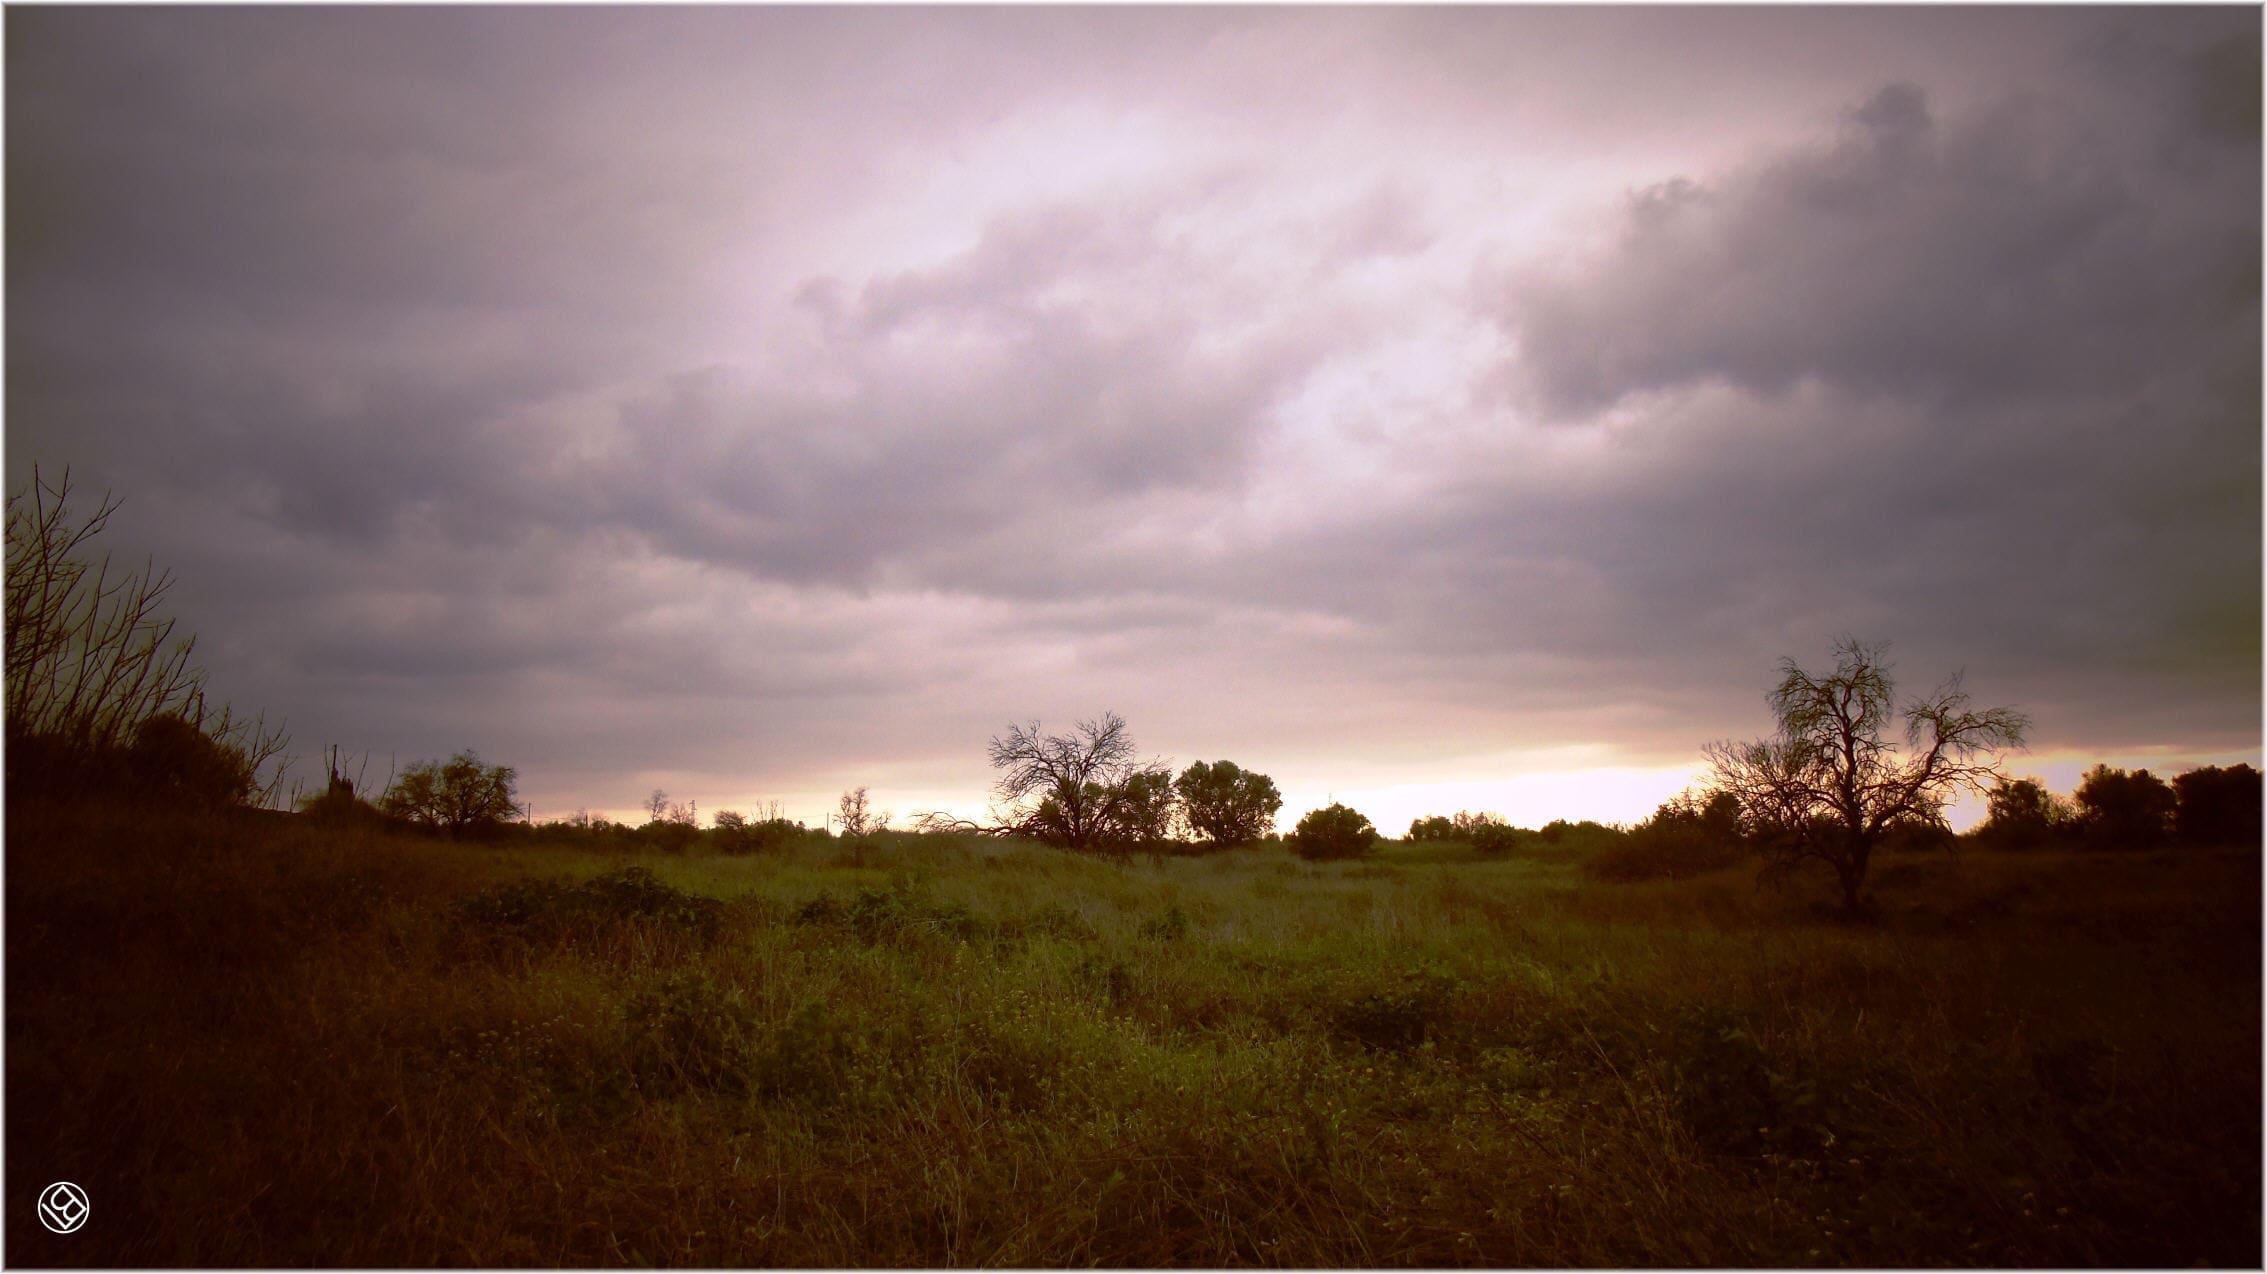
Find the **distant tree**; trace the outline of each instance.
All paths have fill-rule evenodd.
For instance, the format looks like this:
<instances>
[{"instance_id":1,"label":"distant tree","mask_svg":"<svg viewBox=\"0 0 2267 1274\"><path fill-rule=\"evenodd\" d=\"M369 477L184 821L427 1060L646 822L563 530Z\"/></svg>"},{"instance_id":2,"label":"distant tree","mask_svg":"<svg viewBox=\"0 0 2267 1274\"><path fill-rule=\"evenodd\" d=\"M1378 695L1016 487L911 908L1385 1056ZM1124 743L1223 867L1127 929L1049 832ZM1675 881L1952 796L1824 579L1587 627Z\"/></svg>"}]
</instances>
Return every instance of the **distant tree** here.
<instances>
[{"instance_id":1,"label":"distant tree","mask_svg":"<svg viewBox=\"0 0 2267 1274\"><path fill-rule=\"evenodd\" d=\"M863 837L886 829L892 815L887 811L876 811L871 808L869 789L863 785L841 794L836 814L836 822L845 837Z\"/></svg>"},{"instance_id":2,"label":"distant tree","mask_svg":"<svg viewBox=\"0 0 2267 1274\"><path fill-rule=\"evenodd\" d=\"M1172 785L1182 803L1183 812L1192 830L1217 844L1229 846L1258 842L1272 829L1274 817L1283 802L1271 777L1244 769L1225 759L1215 763L1193 762Z\"/></svg>"},{"instance_id":3,"label":"distant tree","mask_svg":"<svg viewBox=\"0 0 2267 1274\"><path fill-rule=\"evenodd\" d=\"M991 741L988 758L1002 774L994 789L1003 813L989 829L928 816L921 821L924 828L939 829L950 823L971 830L1018 832L1071 849L1086 851L1124 848L1139 832L1137 816L1151 788L1148 781L1136 785L1138 776L1170 774L1160 762L1140 762L1122 717L1106 712L1099 720L1079 722L1073 734L1043 735L1037 723L1014 727Z\"/></svg>"},{"instance_id":4,"label":"distant tree","mask_svg":"<svg viewBox=\"0 0 2267 1274\"><path fill-rule=\"evenodd\" d=\"M2100 763L2086 773L2074 795L2079 826L2086 841L2098 847L2118 849L2148 849L2164 845L2172 835L2178 800L2173 789L2145 768L2130 772Z\"/></svg>"},{"instance_id":5,"label":"distant tree","mask_svg":"<svg viewBox=\"0 0 2267 1274\"><path fill-rule=\"evenodd\" d=\"M649 822L663 822L669 804L668 795L663 789L657 787L650 792L642 807L649 815Z\"/></svg>"},{"instance_id":6,"label":"distant tree","mask_svg":"<svg viewBox=\"0 0 2267 1274\"><path fill-rule=\"evenodd\" d=\"M1503 854L1519 848L1522 842L1536 833L1511 826L1505 822L1488 821L1475 823L1467 837L1475 851L1487 855Z\"/></svg>"},{"instance_id":7,"label":"distant tree","mask_svg":"<svg viewBox=\"0 0 2267 1274\"><path fill-rule=\"evenodd\" d=\"M1342 804L1336 803L1303 816L1286 843L1296 855L1309 861L1357 858L1370 854L1376 847L1378 834L1368 818Z\"/></svg>"},{"instance_id":8,"label":"distant tree","mask_svg":"<svg viewBox=\"0 0 2267 1274\"><path fill-rule=\"evenodd\" d=\"M2178 803L2175 815L2175 833L2184 843L2200 845L2259 845L2262 838L2262 774L2246 763L2228 767L2206 766L2178 775L2172 783Z\"/></svg>"},{"instance_id":9,"label":"distant tree","mask_svg":"<svg viewBox=\"0 0 2267 1274\"><path fill-rule=\"evenodd\" d=\"M494 827L518 815L518 807L514 793L517 774L513 767L484 765L470 748L444 761L427 760L405 768L379 802L385 812L459 837Z\"/></svg>"},{"instance_id":10,"label":"distant tree","mask_svg":"<svg viewBox=\"0 0 2267 1274\"><path fill-rule=\"evenodd\" d=\"M738 811L726 809L716 811L711 818L715 829L727 832L737 832L744 831L748 825L746 817Z\"/></svg>"},{"instance_id":11,"label":"distant tree","mask_svg":"<svg viewBox=\"0 0 2267 1274\"><path fill-rule=\"evenodd\" d=\"M1456 837L1457 828L1449 817L1436 815L1418 818L1412 821L1406 839L1414 842L1447 840Z\"/></svg>"},{"instance_id":12,"label":"distant tree","mask_svg":"<svg viewBox=\"0 0 2267 1274\"><path fill-rule=\"evenodd\" d=\"M1140 770L1126 778L1123 798L1114 817L1118 838L1136 845L1154 845L1173 839L1176 823L1184 813L1171 776L1165 769Z\"/></svg>"},{"instance_id":13,"label":"distant tree","mask_svg":"<svg viewBox=\"0 0 2267 1274\"><path fill-rule=\"evenodd\" d=\"M2071 804L2050 791L2035 778L2001 778L1987 794L1987 818L1976 834L1987 843L2008 849L2042 845L2074 829L2077 815Z\"/></svg>"},{"instance_id":14,"label":"distant tree","mask_svg":"<svg viewBox=\"0 0 2267 1274\"><path fill-rule=\"evenodd\" d=\"M1999 777L1999 755L2022 744L2028 719L2009 708L1974 709L1956 674L1927 695L1897 705L1884 644L1843 637L1836 642L1836 666L1830 674L1814 677L1789 658L1781 661L1782 680L1768 697L1779 727L1775 737L1752 742L1711 744L1706 751L1713 765L1712 792L1736 799L1744 832L1772 870L1787 871L1806 861L1822 862L1835 872L1846 910L1865 909L1865 879L1872 858L1891 826L1916 820L1940 822L1943 804L1959 789L1981 790L1984 780ZM1886 737L1900 716L1904 724L1902 750Z\"/></svg>"},{"instance_id":15,"label":"distant tree","mask_svg":"<svg viewBox=\"0 0 2267 1274\"><path fill-rule=\"evenodd\" d=\"M683 826L698 828L697 800L688 804L670 803L667 810L666 821Z\"/></svg>"},{"instance_id":16,"label":"distant tree","mask_svg":"<svg viewBox=\"0 0 2267 1274\"><path fill-rule=\"evenodd\" d=\"M1464 838L1471 838L1483 827L1509 827L1508 821L1502 815L1491 812L1474 813L1460 810L1450 820L1457 835Z\"/></svg>"}]
</instances>

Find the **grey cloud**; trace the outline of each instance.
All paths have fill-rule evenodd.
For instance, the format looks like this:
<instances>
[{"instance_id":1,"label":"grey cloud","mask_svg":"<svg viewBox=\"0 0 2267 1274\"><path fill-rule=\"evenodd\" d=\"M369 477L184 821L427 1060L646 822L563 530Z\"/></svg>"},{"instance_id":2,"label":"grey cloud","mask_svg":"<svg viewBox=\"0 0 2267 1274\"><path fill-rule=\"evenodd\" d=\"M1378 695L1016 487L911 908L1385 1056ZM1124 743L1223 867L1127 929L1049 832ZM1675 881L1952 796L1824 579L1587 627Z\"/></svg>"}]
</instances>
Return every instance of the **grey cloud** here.
<instances>
[{"instance_id":1,"label":"grey cloud","mask_svg":"<svg viewBox=\"0 0 2267 1274\"><path fill-rule=\"evenodd\" d=\"M175 564L183 621L205 633L219 687L292 716L304 739L425 755L470 743L527 771L537 797L629 805L653 782L744 782L896 763L982 790L981 741L1010 719L1123 711L1160 751L1407 768L1547 740L1668 762L1754 718L1773 657L1815 655L1838 629L1892 638L1916 678L1966 664L1980 693L2022 701L2067 738L2256 740L2259 514L2256 78L2256 16L1940 10L599 10L99 11L9 11L9 474L67 459L128 497L119 546ZM1623 187L1587 244L1534 237ZM1514 402L1467 391L1492 370Z\"/></svg>"},{"instance_id":2,"label":"grey cloud","mask_svg":"<svg viewBox=\"0 0 2267 1274\"><path fill-rule=\"evenodd\" d=\"M1519 348L1511 381L1543 412L1578 420L1628 394L1717 381L1774 393L1810 376L1857 391L1953 404L2021 394L2088 395L2125 390L2255 317L2258 154L2230 150L2205 169L2165 173L2150 156L2105 145L2092 120L2042 100L2016 100L1943 118L1917 87L1885 86L1853 110L1838 138L1721 179L1648 187L1629 200L1620 234L1597 255L1557 269L1520 274L1502 284L1503 317Z\"/></svg>"}]
</instances>

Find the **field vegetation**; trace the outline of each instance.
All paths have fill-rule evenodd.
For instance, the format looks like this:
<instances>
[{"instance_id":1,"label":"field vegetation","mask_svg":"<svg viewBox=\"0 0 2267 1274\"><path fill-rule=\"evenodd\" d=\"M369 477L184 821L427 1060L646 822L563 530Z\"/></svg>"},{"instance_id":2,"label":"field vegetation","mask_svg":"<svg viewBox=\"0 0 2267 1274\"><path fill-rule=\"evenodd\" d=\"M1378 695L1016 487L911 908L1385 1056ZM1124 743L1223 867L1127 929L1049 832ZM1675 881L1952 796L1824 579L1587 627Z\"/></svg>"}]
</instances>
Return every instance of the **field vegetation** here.
<instances>
[{"instance_id":1,"label":"field vegetation","mask_svg":"<svg viewBox=\"0 0 2267 1274\"><path fill-rule=\"evenodd\" d=\"M521 829L485 842L439 839L377 820L40 802L8 803L9 1169L13 1181L74 1180L94 1201L89 1226L59 1238L11 1208L10 1256L23 1265L711 1264L716 1265L2256 1265L2260 1255L2259 849L1893 851L1875 870L1875 914L1857 923L1829 905L1831 875L1759 887L1752 861L1613 884L1575 834L1482 852L1466 839L1383 842L1361 859L1302 861L1280 844L1109 860L1006 836L881 834L703 832L675 853L616 829Z\"/></svg>"}]
</instances>

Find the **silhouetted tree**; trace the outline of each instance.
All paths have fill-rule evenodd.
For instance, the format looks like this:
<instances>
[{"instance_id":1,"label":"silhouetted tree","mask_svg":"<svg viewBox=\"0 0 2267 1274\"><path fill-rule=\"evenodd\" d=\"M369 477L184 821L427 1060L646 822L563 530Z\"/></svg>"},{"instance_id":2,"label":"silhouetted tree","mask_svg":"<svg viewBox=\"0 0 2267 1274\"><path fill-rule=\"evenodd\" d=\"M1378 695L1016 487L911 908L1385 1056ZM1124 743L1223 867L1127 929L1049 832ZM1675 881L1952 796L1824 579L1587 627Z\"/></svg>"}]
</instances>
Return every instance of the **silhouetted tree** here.
<instances>
[{"instance_id":1,"label":"silhouetted tree","mask_svg":"<svg viewBox=\"0 0 2267 1274\"><path fill-rule=\"evenodd\" d=\"M836 823L845 837L863 837L886 829L891 817L888 811L875 811L871 807L868 787L860 786L841 794L836 815Z\"/></svg>"},{"instance_id":2,"label":"silhouetted tree","mask_svg":"<svg viewBox=\"0 0 2267 1274\"><path fill-rule=\"evenodd\" d=\"M517 773L511 766L484 766L469 748L444 761L428 760L406 767L380 801L380 808L391 814L459 837L496 826L518 815L518 806L514 794Z\"/></svg>"},{"instance_id":3,"label":"silhouetted tree","mask_svg":"<svg viewBox=\"0 0 2267 1274\"><path fill-rule=\"evenodd\" d=\"M1148 779L1136 784L1138 776L1170 776L1161 762L1139 762L1122 717L1106 712L1099 720L1079 722L1072 734L1043 735L1037 723L1014 727L991 741L988 755L994 767L1003 772L994 790L1004 812L990 828L934 815L924 815L919 824L926 830L976 830L1020 833L1075 850L1118 849L1142 834L1141 816L1154 788Z\"/></svg>"},{"instance_id":4,"label":"silhouetted tree","mask_svg":"<svg viewBox=\"0 0 2267 1274\"><path fill-rule=\"evenodd\" d=\"M669 804L668 795L663 789L657 787L651 791L642 806L649 815L649 822L659 822L663 820Z\"/></svg>"},{"instance_id":5,"label":"silhouetted tree","mask_svg":"<svg viewBox=\"0 0 2267 1274\"><path fill-rule=\"evenodd\" d=\"M2246 763L2228 767L2206 766L2178 775L2172 784L2178 803L2175 816L2175 832L2184 843L2203 845L2259 845L2262 837L2262 774Z\"/></svg>"},{"instance_id":6,"label":"silhouetted tree","mask_svg":"<svg viewBox=\"0 0 2267 1274\"><path fill-rule=\"evenodd\" d=\"M1957 673L1927 695L1906 701L1900 711L1885 658L1886 645L1844 637L1836 642L1836 667L1827 676L1812 676L1790 658L1781 660L1782 682L1768 695L1779 733L1757 742L1711 744L1706 751L1713 765L1712 792L1736 799L1743 829L1772 870L1783 871L1815 859L1834 871L1847 909L1856 913L1865 907L1864 884L1873 854L1892 825L1919 820L1941 824L1943 804L1959 789L1981 790L1985 779L1999 778L1998 757L2021 744L2029 722L2011 708L1974 709ZM1886 737L1901 717L1905 744L1901 749Z\"/></svg>"},{"instance_id":7,"label":"silhouetted tree","mask_svg":"<svg viewBox=\"0 0 2267 1274\"><path fill-rule=\"evenodd\" d=\"M1216 763L1194 762L1174 781L1173 788L1179 794L1185 818L1195 832L1225 847L1260 841L1272 828L1274 816L1282 807L1282 799L1271 777L1244 769L1224 759Z\"/></svg>"},{"instance_id":8,"label":"silhouetted tree","mask_svg":"<svg viewBox=\"0 0 2267 1274\"><path fill-rule=\"evenodd\" d=\"M1379 839L1376 830L1367 817L1339 802L1303 815L1286 844L1299 857L1313 861L1363 857L1373 852Z\"/></svg>"},{"instance_id":9,"label":"silhouetted tree","mask_svg":"<svg viewBox=\"0 0 2267 1274\"><path fill-rule=\"evenodd\" d=\"M2074 795L2079 825L2087 842L2098 847L2121 849L2148 849L2163 845L2172 836L2177 800L2174 790L2145 768L2130 772L2100 763L2086 773Z\"/></svg>"},{"instance_id":10,"label":"silhouetted tree","mask_svg":"<svg viewBox=\"0 0 2267 1274\"><path fill-rule=\"evenodd\" d=\"M289 741L259 718L240 720L227 708L208 712L202 670L190 663L194 637L173 638L176 621L159 613L172 576L145 566L139 571L114 569L108 554L89 558L90 547L120 505L107 497L83 520L70 511L70 473L50 485L34 467L29 486L6 500L5 645L4 670L8 772L20 787L53 795L102 784L156 783L160 792L180 796L193 787L202 802L225 790L229 804L271 796L281 771L262 789L256 777ZM222 780L239 767L255 777L243 788ZM182 730L202 735L212 747L191 747Z\"/></svg>"},{"instance_id":11,"label":"silhouetted tree","mask_svg":"<svg viewBox=\"0 0 2267 1274\"><path fill-rule=\"evenodd\" d=\"M2031 847L2044 844L2073 830L2077 816L2070 804L2047 789L2040 781L2032 778L2002 779L1987 793L1987 817L1977 834L1988 843L2011 848Z\"/></svg>"},{"instance_id":12,"label":"silhouetted tree","mask_svg":"<svg viewBox=\"0 0 2267 1274\"><path fill-rule=\"evenodd\" d=\"M1413 841L1439 841L1453 839L1457 833L1457 828L1448 816L1429 816L1412 820L1406 839Z\"/></svg>"}]
</instances>

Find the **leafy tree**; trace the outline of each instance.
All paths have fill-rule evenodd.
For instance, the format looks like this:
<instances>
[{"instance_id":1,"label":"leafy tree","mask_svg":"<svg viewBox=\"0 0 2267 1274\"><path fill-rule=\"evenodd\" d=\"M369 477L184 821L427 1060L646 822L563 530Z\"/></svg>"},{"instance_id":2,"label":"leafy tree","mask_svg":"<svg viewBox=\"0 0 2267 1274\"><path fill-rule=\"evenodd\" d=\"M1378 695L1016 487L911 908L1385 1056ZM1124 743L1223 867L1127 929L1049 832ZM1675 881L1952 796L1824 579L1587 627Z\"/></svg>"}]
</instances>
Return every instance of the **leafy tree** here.
<instances>
[{"instance_id":1,"label":"leafy tree","mask_svg":"<svg viewBox=\"0 0 2267 1274\"><path fill-rule=\"evenodd\" d=\"M2100 763L2086 773L2074 795L2079 825L2087 841L2100 847L2144 849L2162 846L2172 835L2178 801L2174 789L2146 769L2129 772Z\"/></svg>"},{"instance_id":2,"label":"leafy tree","mask_svg":"<svg viewBox=\"0 0 2267 1274\"><path fill-rule=\"evenodd\" d=\"M2262 838L2262 773L2245 763L2228 767L2206 766L2178 775L2172 782L2178 803L2175 815L2175 832L2183 843L2202 845L2259 845Z\"/></svg>"},{"instance_id":3,"label":"leafy tree","mask_svg":"<svg viewBox=\"0 0 2267 1274\"><path fill-rule=\"evenodd\" d=\"M1300 820L1287 843L1295 854L1310 861L1356 858L1370 854L1376 847L1378 834L1368 818L1342 804L1335 803L1327 807L1311 811Z\"/></svg>"},{"instance_id":4,"label":"leafy tree","mask_svg":"<svg viewBox=\"0 0 2267 1274\"><path fill-rule=\"evenodd\" d=\"M1413 820L1406 839L1415 842L1448 840L1455 838L1458 829L1449 817L1435 815Z\"/></svg>"},{"instance_id":5,"label":"leafy tree","mask_svg":"<svg viewBox=\"0 0 2267 1274\"><path fill-rule=\"evenodd\" d=\"M1999 780L1987 794L1987 817L1977 834L1987 842L2006 847L2029 847L2043 844L2072 829L2078 816L2070 804L2047 789L2038 779L2025 778Z\"/></svg>"},{"instance_id":6,"label":"leafy tree","mask_svg":"<svg viewBox=\"0 0 2267 1274\"><path fill-rule=\"evenodd\" d=\"M1485 821L1475 823L1467 836L1475 852L1487 855L1502 854L1518 848L1521 842L1536 833L1513 827L1506 822Z\"/></svg>"},{"instance_id":7,"label":"leafy tree","mask_svg":"<svg viewBox=\"0 0 2267 1274\"><path fill-rule=\"evenodd\" d=\"M1274 817L1283 802L1271 777L1245 770L1228 760L1213 763L1193 762L1174 783L1190 828L1218 845L1233 846L1259 841L1272 829Z\"/></svg>"},{"instance_id":8,"label":"leafy tree","mask_svg":"<svg viewBox=\"0 0 2267 1274\"><path fill-rule=\"evenodd\" d=\"M1172 839L1176 821L1183 811L1169 772L1160 768L1135 773L1127 778L1123 797L1115 817L1117 834L1125 840L1138 844L1153 845Z\"/></svg>"},{"instance_id":9,"label":"leafy tree","mask_svg":"<svg viewBox=\"0 0 2267 1274\"><path fill-rule=\"evenodd\" d=\"M1789 658L1781 660L1781 682L1768 696L1779 730L1767 740L1709 745L1713 791L1736 799L1743 829L1773 871L1788 871L1806 861L1821 861L1834 871L1848 911L1864 910L1866 870L1891 826L1916 820L1942 823L1941 808L1958 789L1981 790L1985 779L1999 778L1999 756L2022 743L2029 721L2011 708L1974 709L1957 673L1925 696L1897 705L1885 645L1844 637L1836 642L1836 666L1830 674L1814 677ZM1904 723L1902 749L1887 737L1900 717Z\"/></svg>"},{"instance_id":10,"label":"leafy tree","mask_svg":"<svg viewBox=\"0 0 2267 1274\"><path fill-rule=\"evenodd\" d=\"M511 766L484 766L469 748L444 761L427 760L407 767L383 796L379 805L385 812L457 837L493 828L519 813L514 791L517 773Z\"/></svg>"}]
</instances>

